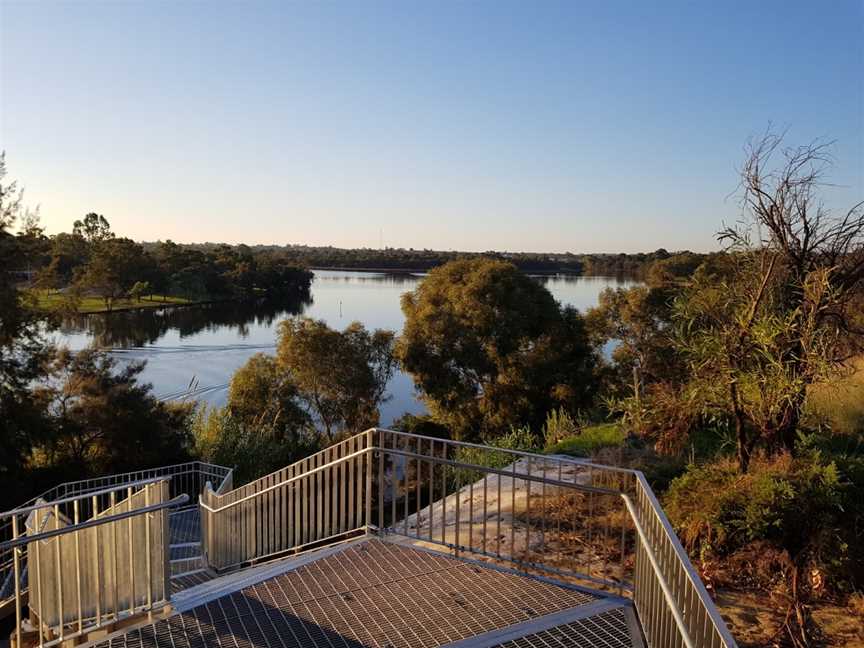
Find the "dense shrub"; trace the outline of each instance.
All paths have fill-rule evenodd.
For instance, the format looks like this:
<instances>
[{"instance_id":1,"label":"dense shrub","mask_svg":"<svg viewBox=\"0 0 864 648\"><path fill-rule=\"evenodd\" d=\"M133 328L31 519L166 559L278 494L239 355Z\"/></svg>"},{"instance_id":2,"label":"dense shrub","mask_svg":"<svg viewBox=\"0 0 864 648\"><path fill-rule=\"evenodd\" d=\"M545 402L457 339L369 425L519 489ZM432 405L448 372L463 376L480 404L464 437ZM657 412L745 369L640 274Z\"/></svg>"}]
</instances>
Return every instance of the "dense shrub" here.
<instances>
[{"instance_id":1,"label":"dense shrub","mask_svg":"<svg viewBox=\"0 0 864 648\"><path fill-rule=\"evenodd\" d=\"M518 457L509 452L496 452L490 449L512 450L526 452L537 452L539 443L537 438L528 427L513 427L508 433L495 438L488 442L485 447L462 446L457 449L453 457L454 461L480 466L500 469L512 464ZM452 482L462 485L482 478L484 473L469 469L455 468L450 470Z\"/></svg>"},{"instance_id":2,"label":"dense shrub","mask_svg":"<svg viewBox=\"0 0 864 648\"><path fill-rule=\"evenodd\" d=\"M417 415L406 413L394 421L391 425L392 429L407 433L412 434L439 439L451 439L450 429L438 422L431 416L427 414L421 415Z\"/></svg>"},{"instance_id":3,"label":"dense shrub","mask_svg":"<svg viewBox=\"0 0 864 648\"><path fill-rule=\"evenodd\" d=\"M281 431L264 424L250 425L230 413L227 408L208 408L202 405L196 412L192 425L195 455L202 460L234 468L234 485L246 483L296 461L320 449L320 438L318 434L292 438L290 443L281 435Z\"/></svg>"},{"instance_id":4,"label":"dense shrub","mask_svg":"<svg viewBox=\"0 0 864 648\"><path fill-rule=\"evenodd\" d=\"M546 447L554 446L565 439L572 437L578 434L582 426L572 417L568 411L562 407L560 408L551 410L547 415L546 421L543 427L542 435L544 443Z\"/></svg>"},{"instance_id":5,"label":"dense shrub","mask_svg":"<svg viewBox=\"0 0 864 648\"><path fill-rule=\"evenodd\" d=\"M704 563L719 558L738 566L733 578L739 583L750 576L759 580L760 560L740 561L742 555L752 554L754 547L759 547L758 554L779 564L784 561L808 577L803 587L811 596L832 587L837 591L853 586L857 576L849 569L854 567L854 529L845 506L864 495L860 481L852 481L842 474L835 462L826 460L815 450L805 449L797 459L786 456L756 459L750 472L741 475L732 459L724 459L701 466L693 466L684 474L673 481L665 498L666 510L687 548ZM744 563L751 565L751 574L741 573ZM785 553L784 560L776 557Z\"/></svg>"}]
</instances>

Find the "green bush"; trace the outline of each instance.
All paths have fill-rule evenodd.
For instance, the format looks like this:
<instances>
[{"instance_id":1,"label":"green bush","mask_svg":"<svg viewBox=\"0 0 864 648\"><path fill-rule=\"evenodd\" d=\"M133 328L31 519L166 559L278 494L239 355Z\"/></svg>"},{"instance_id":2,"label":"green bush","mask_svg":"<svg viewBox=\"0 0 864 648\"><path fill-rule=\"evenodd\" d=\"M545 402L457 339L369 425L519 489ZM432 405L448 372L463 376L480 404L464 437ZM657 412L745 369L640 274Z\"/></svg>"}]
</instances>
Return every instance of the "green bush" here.
<instances>
[{"instance_id":1,"label":"green bush","mask_svg":"<svg viewBox=\"0 0 864 648\"><path fill-rule=\"evenodd\" d=\"M508 433L495 438L488 442L485 447L458 447L454 454L453 459L458 462L499 469L503 468L513 463L516 457L510 452L495 452L494 449L534 452L538 451L538 440L528 427L514 428ZM450 472L451 483L462 485L481 479L484 473L480 471L464 468L452 468Z\"/></svg>"},{"instance_id":2,"label":"green bush","mask_svg":"<svg viewBox=\"0 0 864 648\"><path fill-rule=\"evenodd\" d=\"M547 415L543 428L542 436L546 447L554 445L569 437L576 435L580 432L580 425L563 407L550 411Z\"/></svg>"},{"instance_id":3,"label":"green bush","mask_svg":"<svg viewBox=\"0 0 864 648\"><path fill-rule=\"evenodd\" d=\"M246 483L292 463L321 449L319 435L306 435L301 438L281 438L273 428L265 424L249 425L234 416L225 408L209 408L202 406L197 410L192 423L195 455L201 460L234 468L234 486Z\"/></svg>"},{"instance_id":4,"label":"green bush","mask_svg":"<svg viewBox=\"0 0 864 648\"><path fill-rule=\"evenodd\" d=\"M621 426L616 423L607 423L584 428L577 434L562 440L546 448L546 452L550 454L564 454L579 457L590 457L602 448L622 446L626 439L626 434Z\"/></svg>"},{"instance_id":5,"label":"green bush","mask_svg":"<svg viewBox=\"0 0 864 648\"><path fill-rule=\"evenodd\" d=\"M687 472L673 481L664 499L664 506L672 522L691 554L704 561L719 557L730 558L737 552L746 552L756 546L787 554L791 564L809 569L807 573L833 574L832 583L851 585L856 577L849 569L853 564L854 525L846 508L851 501L860 500L863 493L860 483L844 479L835 462L826 460L815 450L804 448L799 457L757 458L747 474L741 474L732 458L700 466L691 466Z\"/></svg>"},{"instance_id":6,"label":"green bush","mask_svg":"<svg viewBox=\"0 0 864 648\"><path fill-rule=\"evenodd\" d=\"M435 420L431 415L426 414L420 415L415 415L407 412L392 422L390 427L395 430L411 434L447 440L451 439L451 434L448 428Z\"/></svg>"}]
</instances>

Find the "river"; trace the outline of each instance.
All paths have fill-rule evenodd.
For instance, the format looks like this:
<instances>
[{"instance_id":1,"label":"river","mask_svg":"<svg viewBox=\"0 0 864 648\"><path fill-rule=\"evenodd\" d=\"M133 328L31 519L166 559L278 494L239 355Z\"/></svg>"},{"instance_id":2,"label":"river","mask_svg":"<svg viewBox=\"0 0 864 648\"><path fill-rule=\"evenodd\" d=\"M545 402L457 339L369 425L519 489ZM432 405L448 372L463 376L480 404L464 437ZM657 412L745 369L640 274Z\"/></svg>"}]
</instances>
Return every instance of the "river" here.
<instances>
[{"instance_id":1,"label":"river","mask_svg":"<svg viewBox=\"0 0 864 648\"><path fill-rule=\"evenodd\" d=\"M147 360L141 380L151 383L155 394L162 399L190 398L216 405L224 404L231 375L257 352L275 353L276 326L283 319L297 314L325 320L332 328L343 328L356 319L369 328L388 328L400 332L404 321L400 306L400 295L413 289L422 278L422 274L391 274L316 270L310 300L276 304L250 304L228 303L189 307L135 311L77 317L66 320L55 338L75 350L94 344L108 348L119 361ZM610 277L582 277L559 275L539 278L559 302L572 305L583 311L596 304L600 292L607 287L626 287L634 282ZM416 398L410 377L397 371L388 385L389 400L381 406L381 424L386 425L405 412L420 413L424 407Z\"/></svg>"}]
</instances>

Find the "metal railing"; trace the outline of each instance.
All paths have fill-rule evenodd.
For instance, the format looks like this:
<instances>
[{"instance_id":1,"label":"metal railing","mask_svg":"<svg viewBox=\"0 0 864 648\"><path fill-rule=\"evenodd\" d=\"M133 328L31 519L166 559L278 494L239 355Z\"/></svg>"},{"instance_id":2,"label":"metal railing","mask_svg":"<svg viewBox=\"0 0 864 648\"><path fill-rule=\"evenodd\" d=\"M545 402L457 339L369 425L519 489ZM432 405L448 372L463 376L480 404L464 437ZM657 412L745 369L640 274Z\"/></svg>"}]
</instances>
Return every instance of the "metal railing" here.
<instances>
[{"instance_id":1,"label":"metal railing","mask_svg":"<svg viewBox=\"0 0 864 648\"><path fill-rule=\"evenodd\" d=\"M293 551L298 551L365 531L369 524L372 473L370 468L372 433L367 432L330 447L284 469L228 493L219 494L208 484L200 497L202 545L209 566L219 571Z\"/></svg>"},{"instance_id":2,"label":"metal railing","mask_svg":"<svg viewBox=\"0 0 864 648\"><path fill-rule=\"evenodd\" d=\"M51 646L138 614L149 613L167 604L170 598L168 558L168 509L188 504L188 495L169 496L169 478L156 477L57 499L51 502L41 501L0 514L0 519L8 521L12 529L12 538L0 543L0 551L11 553L15 615L15 646L21 648L24 637L40 646ZM25 627L23 616L25 603L30 613Z\"/></svg>"},{"instance_id":3,"label":"metal railing","mask_svg":"<svg viewBox=\"0 0 864 648\"><path fill-rule=\"evenodd\" d=\"M13 539L0 543L0 556L9 555L19 633L21 608L27 579L21 569L28 548L56 539L54 567L41 561L44 550L27 562L40 569L30 595L32 615L50 622L44 633L40 619L40 643L47 645L128 614L152 610L169 596L166 589L151 589L145 601L140 592L119 576L114 563L96 562L72 575L57 567L56 557L83 550L97 556L106 545L102 536L84 540L92 525L107 529L137 515L146 515L182 504L175 496L181 488L191 497L182 503L199 503L202 548L208 568L226 570L332 543L363 533L391 534L446 547L453 551L632 597L649 645L664 648L735 648L735 644L643 475L639 471L604 466L565 457L549 456L372 428L235 490L231 469L196 462L160 469L163 475L149 480L160 485L160 502L155 509L152 497L128 492L125 511L112 494L130 488L149 488L147 478L137 485L104 486L117 476L62 485L77 494L30 506L52 515L34 515L26 532L21 525L25 507L1 516L11 525ZM75 582L75 591L95 591L109 583L106 570L113 571L114 587L131 593L115 606L100 595L90 600L81 594L67 601L61 584L54 608L81 610L71 616L32 599L43 591L42 582ZM144 536L131 525L124 541L151 546L144 521ZM154 555L143 551L149 566L138 565L134 572L153 574ZM47 633L52 621L61 638ZM131 557L116 550L112 559ZM163 520L159 533L164 537L168 525ZM164 577L171 576L163 556Z\"/></svg>"},{"instance_id":4,"label":"metal railing","mask_svg":"<svg viewBox=\"0 0 864 648\"><path fill-rule=\"evenodd\" d=\"M196 506L206 483L215 483L221 490L228 490L232 487L233 469L198 461L184 463L82 480L72 481L60 484L20 505L18 510L35 505L39 502L57 503L59 513L71 519L75 514L73 501L77 501L79 519L87 519L97 511L101 511L110 505L109 496L99 492L115 490L144 481L158 479L166 482L170 500L184 494L188 495L188 500L182 508L186 509ZM7 541L14 539L16 533L12 517L0 516L0 615L9 612L15 600L15 583L26 595L29 570L27 566L27 546L21 547L18 560L24 565L19 579L15 577L12 550L4 547Z\"/></svg>"},{"instance_id":5,"label":"metal railing","mask_svg":"<svg viewBox=\"0 0 864 648\"><path fill-rule=\"evenodd\" d=\"M203 543L209 564L216 569L227 569L334 541L358 532L394 534L531 571L537 571L632 597L649 645L664 648L735 648L735 643L641 472L605 466L569 458L547 456L373 428L241 489L219 495L207 488L201 499Z\"/></svg>"}]
</instances>

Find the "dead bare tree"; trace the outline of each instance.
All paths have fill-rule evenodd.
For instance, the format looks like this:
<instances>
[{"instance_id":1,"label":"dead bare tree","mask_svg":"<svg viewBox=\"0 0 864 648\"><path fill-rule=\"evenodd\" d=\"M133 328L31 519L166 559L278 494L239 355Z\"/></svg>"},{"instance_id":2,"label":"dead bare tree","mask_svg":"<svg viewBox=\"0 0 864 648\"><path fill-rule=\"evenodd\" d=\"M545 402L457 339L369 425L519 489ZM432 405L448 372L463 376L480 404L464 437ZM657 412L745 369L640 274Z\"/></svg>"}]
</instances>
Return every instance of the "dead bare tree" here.
<instances>
[{"instance_id":1,"label":"dead bare tree","mask_svg":"<svg viewBox=\"0 0 864 648\"><path fill-rule=\"evenodd\" d=\"M771 271L763 276L771 285L762 285L758 295L771 291L770 308L786 322L778 359L792 388L764 425L763 437L793 451L808 387L824 375L826 367L835 368L859 350L864 333L855 322L850 307L864 289L864 201L859 202L843 213L837 214L827 209L821 198L825 175L832 163L832 142L818 141L799 147L782 147L783 136L769 131L746 146L746 160L741 172L741 199L750 220L742 227L724 229L719 237L741 252L772 259ZM751 232L759 233L751 245ZM748 323L753 323L754 314L749 314Z\"/></svg>"}]
</instances>

